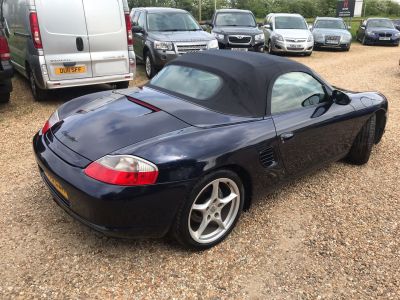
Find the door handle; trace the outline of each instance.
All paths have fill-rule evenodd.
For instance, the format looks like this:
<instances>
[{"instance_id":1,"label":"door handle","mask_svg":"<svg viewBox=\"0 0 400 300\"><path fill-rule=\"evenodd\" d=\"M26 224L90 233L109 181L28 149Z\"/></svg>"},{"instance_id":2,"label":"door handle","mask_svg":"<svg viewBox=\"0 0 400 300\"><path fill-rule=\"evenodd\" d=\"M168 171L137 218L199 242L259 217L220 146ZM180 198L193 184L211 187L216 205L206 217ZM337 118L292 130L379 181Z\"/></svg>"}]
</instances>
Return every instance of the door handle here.
<instances>
[{"instance_id":1,"label":"door handle","mask_svg":"<svg viewBox=\"0 0 400 300\"><path fill-rule=\"evenodd\" d=\"M83 39L81 37L77 37L76 40L76 46L78 51L83 51L84 49Z\"/></svg>"},{"instance_id":2,"label":"door handle","mask_svg":"<svg viewBox=\"0 0 400 300\"><path fill-rule=\"evenodd\" d=\"M287 132L289 133L284 133L280 135L281 140L283 143L288 140L292 139L294 137L294 133L292 132Z\"/></svg>"}]
</instances>

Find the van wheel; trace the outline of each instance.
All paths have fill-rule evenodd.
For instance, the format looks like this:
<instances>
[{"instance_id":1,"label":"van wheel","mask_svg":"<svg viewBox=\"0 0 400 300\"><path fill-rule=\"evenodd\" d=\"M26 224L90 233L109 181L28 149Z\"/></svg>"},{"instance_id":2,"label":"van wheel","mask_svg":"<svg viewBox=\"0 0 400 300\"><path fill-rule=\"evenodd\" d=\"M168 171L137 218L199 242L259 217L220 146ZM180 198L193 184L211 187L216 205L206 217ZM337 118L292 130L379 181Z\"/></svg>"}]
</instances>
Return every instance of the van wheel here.
<instances>
[{"instance_id":1,"label":"van wheel","mask_svg":"<svg viewBox=\"0 0 400 300\"><path fill-rule=\"evenodd\" d=\"M145 69L147 77L150 79L153 77L154 77L155 73L156 73L153 61L149 52L146 52L145 55L145 60L144 58L145 65Z\"/></svg>"},{"instance_id":2,"label":"van wheel","mask_svg":"<svg viewBox=\"0 0 400 300\"><path fill-rule=\"evenodd\" d=\"M0 93L0 103L8 103L10 99L10 93Z\"/></svg>"},{"instance_id":3,"label":"van wheel","mask_svg":"<svg viewBox=\"0 0 400 300\"><path fill-rule=\"evenodd\" d=\"M47 99L47 95L48 95L47 91L42 89L37 85L33 72L30 71L29 74L29 78L32 94L34 98L34 100L39 102Z\"/></svg>"},{"instance_id":4,"label":"van wheel","mask_svg":"<svg viewBox=\"0 0 400 300\"><path fill-rule=\"evenodd\" d=\"M245 193L243 185L238 175L230 170L220 170L207 175L196 184L187 199L178 212L176 218L175 223L170 231L177 241L187 248L198 250L204 250L212 247L224 240L234 228L238 220L243 209L244 199Z\"/></svg>"},{"instance_id":5,"label":"van wheel","mask_svg":"<svg viewBox=\"0 0 400 300\"><path fill-rule=\"evenodd\" d=\"M358 165L366 164L369 160L372 149L375 140L376 118L375 113L364 125L354 141L351 149L346 159L351 163Z\"/></svg>"},{"instance_id":6,"label":"van wheel","mask_svg":"<svg viewBox=\"0 0 400 300\"><path fill-rule=\"evenodd\" d=\"M129 87L130 82L128 81L123 81L121 82L117 82L112 85L114 85L116 89L125 89Z\"/></svg>"}]
</instances>

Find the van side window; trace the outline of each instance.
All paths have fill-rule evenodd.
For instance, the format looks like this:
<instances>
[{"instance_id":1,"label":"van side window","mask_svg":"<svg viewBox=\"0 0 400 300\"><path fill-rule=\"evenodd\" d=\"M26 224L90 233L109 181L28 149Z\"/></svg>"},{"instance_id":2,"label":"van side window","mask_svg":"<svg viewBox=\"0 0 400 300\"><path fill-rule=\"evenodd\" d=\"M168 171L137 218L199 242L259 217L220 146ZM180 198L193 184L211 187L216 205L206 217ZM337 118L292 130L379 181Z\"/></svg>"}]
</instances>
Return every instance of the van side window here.
<instances>
[{"instance_id":1,"label":"van side window","mask_svg":"<svg viewBox=\"0 0 400 300\"><path fill-rule=\"evenodd\" d=\"M271 103L271 114L280 113L302 108L317 105L326 101L327 100L327 96L322 84L309 74L301 72L291 72L280 76L275 82L272 90Z\"/></svg>"}]
</instances>

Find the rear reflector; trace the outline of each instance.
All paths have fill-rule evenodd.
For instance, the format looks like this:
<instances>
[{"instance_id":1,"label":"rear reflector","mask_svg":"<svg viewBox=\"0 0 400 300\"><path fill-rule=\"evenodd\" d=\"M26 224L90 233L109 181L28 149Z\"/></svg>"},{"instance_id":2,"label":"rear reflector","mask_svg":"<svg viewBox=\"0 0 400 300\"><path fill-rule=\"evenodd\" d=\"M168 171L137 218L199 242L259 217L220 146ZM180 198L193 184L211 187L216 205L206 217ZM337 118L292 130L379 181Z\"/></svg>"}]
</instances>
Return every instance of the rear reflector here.
<instances>
[{"instance_id":1,"label":"rear reflector","mask_svg":"<svg viewBox=\"0 0 400 300\"><path fill-rule=\"evenodd\" d=\"M125 15L126 30L127 32L127 38L128 46L133 46L133 39L132 26L130 18L130 16L127 12Z\"/></svg>"},{"instance_id":2,"label":"rear reflector","mask_svg":"<svg viewBox=\"0 0 400 300\"><path fill-rule=\"evenodd\" d=\"M158 168L152 163L138 157L127 155L108 155L90 164L84 171L86 175L96 180L109 184L125 186L134 186L154 184L156 182L158 175Z\"/></svg>"},{"instance_id":3,"label":"rear reflector","mask_svg":"<svg viewBox=\"0 0 400 300\"><path fill-rule=\"evenodd\" d=\"M8 44L6 38L2 36L0 36L0 60L5 61L10 59L10 54Z\"/></svg>"},{"instance_id":4,"label":"rear reflector","mask_svg":"<svg viewBox=\"0 0 400 300\"><path fill-rule=\"evenodd\" d=\"M31 32L34 45L35 48L37 49L41 49L43 48L42 43L40 32L38 19L37 14L36 12L31 12L29 17L30 19Z\"/></svg>"}]
</instances>

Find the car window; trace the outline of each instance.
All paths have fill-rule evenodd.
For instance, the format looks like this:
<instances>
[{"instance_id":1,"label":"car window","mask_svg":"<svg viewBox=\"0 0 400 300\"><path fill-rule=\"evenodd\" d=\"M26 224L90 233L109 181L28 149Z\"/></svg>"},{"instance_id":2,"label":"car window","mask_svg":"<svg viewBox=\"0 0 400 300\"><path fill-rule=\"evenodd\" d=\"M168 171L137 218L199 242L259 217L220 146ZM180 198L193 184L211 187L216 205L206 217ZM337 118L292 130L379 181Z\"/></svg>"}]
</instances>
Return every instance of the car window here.
<instances>
[{"instance_id":1,"label":"car window","mask_svg":"<svg viewBox=\"0 0 400 300\"><path fill-rule=\"evenodd\" d=\"M138 24L138 20L140 12L141 11L138 11L134 12L134 14L132 18L132 24L136 26Z\"/></svg>"},{"instance_id":2,"label":"car window","mask_svg":"<svg viewBox=\"0 0 400 300\"><path fill-rule=\"evenodd\" d=\"M280 113L306 107L317 105L326 101L326 93L321 83L309 74L298 72L291 72L280 76L275 82L272 90L271 101L271 113Z\"/></svg>"},{"instance_id":3,"label":"car window","mask_svg":"<svg viewBox=\"0 0 400 300\"><path fill-rule=\"evenodd\" d=\"M145 21L145 14L146 16L145 12L142 12L139 17L138 20L138 26L143 27L141 28L146 28L145 23L146 19Z\"/></svg>"},{"instance_id":4,"label":"car window","mask_svg":"<svg viewBox=\"0 0 400 300\"><path fill-rule=\"evenodd\" d=\"M256 23L254 17L251 13L218 13L215 20L215 25L218 26L235 26L252 27L256 27Z\"/></svg>"},{"instance_id":5,"label":"car window","mask_svg":"<svg viewBox=\"0 0 400 300\"><path fill-rule=\"evenodd\" d=\"M208 99L214 95L222 86L222 79L218 76L214 74L200 70L188 67L172 65L170 65L161 70L150 82L151 85L198 100L203 100Z\"/></svg>"},{"instance_id":6,"label":"car window","mask_svg":"<svg viewBox=\"0 0 400 300\"><path fill-rule=\"evenodd\" d=\"M367 24L368 27L373 28L371 27L382 28L394 28L392 21L385 19L377 19L373 20L369 20Z\"/></svg>"},{"instance_id":7,"label":"car window","mask_svg":"<svg viewBox=\"0 0 400 300\"><path fill-rule=\"evenodd\" d=\"M333 29L346 29L346 27L345 23L341 20L318 20L315 24L314 28L318 28Z\"/></svg>"},{"instance_id":8,"label":"car window","mask_svg":"<svg viewBox=\"0 0 400 300\"><path fill-rule=\"evenodd\" d=\"M201 30L201 29L195 20L190 14L186 13L178 12L172 13L148 13L148 27L149 31L190 31Z\"/></svg>"},{"instance_id":9,"label":"car window","mask_svg":"<svg viewBox=\"0 0 400 300\"><path fill-rule=\"evenodd\" d=\"M280 17L275 17L275 29L306 29L308 28L305 21L302 17L288 16L278 16Z\"/></svg>"}]
</instances>

